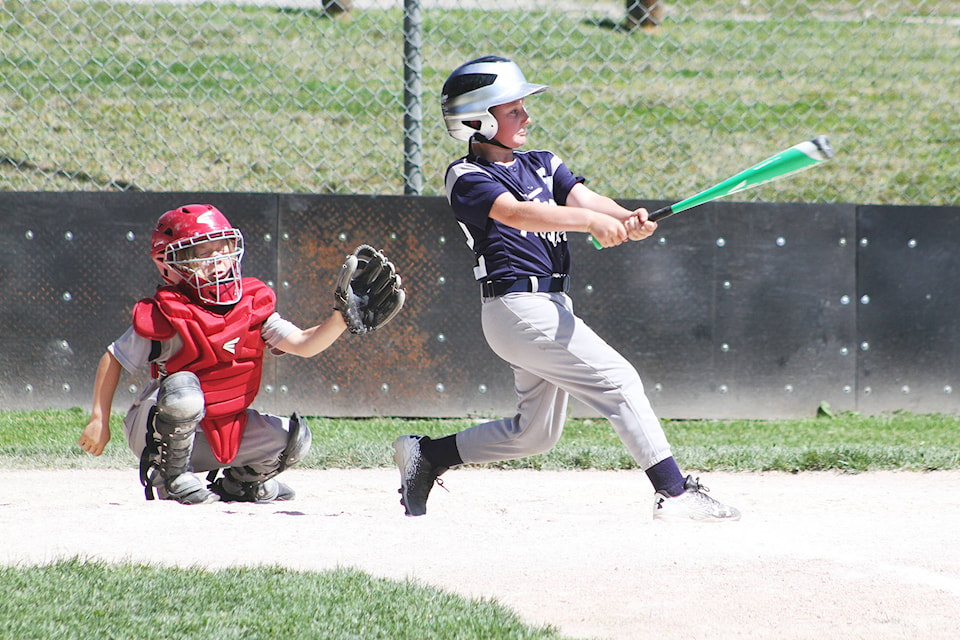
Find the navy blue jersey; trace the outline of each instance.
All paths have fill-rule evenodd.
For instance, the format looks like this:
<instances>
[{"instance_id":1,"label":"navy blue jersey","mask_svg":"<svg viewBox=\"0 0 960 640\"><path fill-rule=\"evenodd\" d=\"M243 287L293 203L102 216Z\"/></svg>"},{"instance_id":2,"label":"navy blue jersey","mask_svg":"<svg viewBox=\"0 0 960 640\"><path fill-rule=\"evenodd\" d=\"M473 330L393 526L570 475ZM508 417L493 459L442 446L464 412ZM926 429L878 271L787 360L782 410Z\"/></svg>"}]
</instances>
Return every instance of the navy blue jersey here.
<instances>
[{"instance_id":1,"label":"navy blue jersey","mask_svg":"<svg viewBox=\"0 0 960 640\"><path fill-rule=\"evenodd\" d=\"M565 232L529 232L507 226L488 216L495 199L507 191L520 201L538 201L563 206L573 186L584 180L573 175L559 157L548 151L514 151L514 161L508 165L486 161L472 154L449 164L445 179L447 198L476 258L475 275L476 280L515 280L531 276L542 277L569 273L570 259Z\"/></svg>"}]
</instances>

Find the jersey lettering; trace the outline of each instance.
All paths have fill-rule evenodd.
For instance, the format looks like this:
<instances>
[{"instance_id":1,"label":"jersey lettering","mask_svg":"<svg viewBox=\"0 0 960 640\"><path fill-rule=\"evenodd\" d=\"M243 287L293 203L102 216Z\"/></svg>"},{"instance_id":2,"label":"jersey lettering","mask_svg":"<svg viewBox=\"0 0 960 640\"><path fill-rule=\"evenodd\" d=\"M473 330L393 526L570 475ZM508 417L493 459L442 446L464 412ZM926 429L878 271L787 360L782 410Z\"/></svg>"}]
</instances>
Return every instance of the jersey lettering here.
<instances>
[{"instance_id":1,"label":"jersey lettering","mask_svg":"<svg viewBox=\"0 0 960 640\"><path fill-rule=\"evenodd\" d=\"M565 231L549 231L547 232L537 232L536 236L555 247L559 245L567 240Z\"/></svg>"}]
</instances>

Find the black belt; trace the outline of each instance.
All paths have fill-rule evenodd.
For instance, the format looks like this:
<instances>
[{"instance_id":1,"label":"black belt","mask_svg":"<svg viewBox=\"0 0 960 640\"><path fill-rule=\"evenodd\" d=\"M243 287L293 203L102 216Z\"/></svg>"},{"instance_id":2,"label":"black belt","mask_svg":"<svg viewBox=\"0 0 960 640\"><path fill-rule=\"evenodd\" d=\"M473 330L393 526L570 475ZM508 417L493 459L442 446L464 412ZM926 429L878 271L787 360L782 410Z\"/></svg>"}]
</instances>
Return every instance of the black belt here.
<instances>
[{"instance_id":1,"label":"black belt","mask_svg":"<svg viewBox=\"0 0 960 640\"><path fill-rule=\"evenodd\" d=\"M569 292L569 275L545 277L536 278L532 277L508 281L491 281L481 282L481 295L485 298L492 298L515 292Z\"/></svg>"}]
</instances>

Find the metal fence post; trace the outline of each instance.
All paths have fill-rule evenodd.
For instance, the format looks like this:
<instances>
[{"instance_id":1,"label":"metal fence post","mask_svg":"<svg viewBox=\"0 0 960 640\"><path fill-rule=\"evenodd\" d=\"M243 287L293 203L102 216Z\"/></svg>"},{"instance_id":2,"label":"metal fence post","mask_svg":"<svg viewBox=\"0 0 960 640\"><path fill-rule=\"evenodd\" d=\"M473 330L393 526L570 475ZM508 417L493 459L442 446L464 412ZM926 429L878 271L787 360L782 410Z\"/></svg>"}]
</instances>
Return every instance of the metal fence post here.
<instances>
[{"instance_id":1,"label":"metal fence post","mask_svg":"<svg viewBox=\"0 0 960 640\"><path fill-rule=\"evenodd\" d=\"M404 0L404 7L404 195L421 195L423 190L422 127L422 48L423 42L421 1L417 0Z\"/></svg>"}]
</instances>

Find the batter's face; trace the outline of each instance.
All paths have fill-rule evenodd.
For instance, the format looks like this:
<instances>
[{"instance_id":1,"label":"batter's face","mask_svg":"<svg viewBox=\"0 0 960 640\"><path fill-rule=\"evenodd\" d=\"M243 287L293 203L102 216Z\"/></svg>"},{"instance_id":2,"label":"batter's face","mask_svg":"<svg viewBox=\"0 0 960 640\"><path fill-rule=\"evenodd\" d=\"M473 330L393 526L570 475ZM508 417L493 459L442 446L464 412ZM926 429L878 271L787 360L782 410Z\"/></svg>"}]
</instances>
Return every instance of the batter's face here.
<instances>
[{"instance_id":1,"label":"batter's face","mask_svg":"<svg viewBox=\"0 0 960 640\"><path fill-rule=\"evenodd\" d=\"M489 112L496 118L498 125L498 131L494 139L508 148L515 149L526 143L527 137L527 128L532 121L525 108L523 98L512 102L492 107Z\"/></svg>"}]
</instances>

